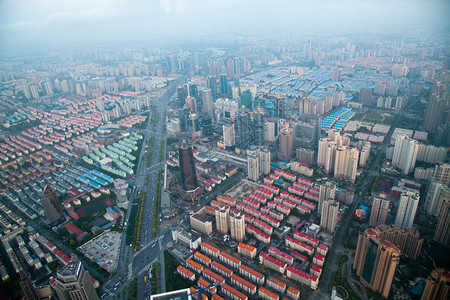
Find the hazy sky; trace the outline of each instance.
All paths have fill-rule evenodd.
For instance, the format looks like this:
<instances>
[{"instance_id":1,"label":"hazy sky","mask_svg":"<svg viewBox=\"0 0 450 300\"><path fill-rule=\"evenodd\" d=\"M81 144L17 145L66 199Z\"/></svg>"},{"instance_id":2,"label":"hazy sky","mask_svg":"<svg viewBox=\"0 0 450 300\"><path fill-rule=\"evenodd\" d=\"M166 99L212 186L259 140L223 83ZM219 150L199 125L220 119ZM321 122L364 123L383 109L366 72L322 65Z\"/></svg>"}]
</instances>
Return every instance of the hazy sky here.
<instances>
[{"instance_id":1,"label":"hazy sky","mask_svg":"<svg viewBox=\"0 0 450 300\"><path fill-rule=\"evenodd\" d=\"M271 28L275 30L300 31L305 28L318 27L326 29L352 26L361 29L379 27L428 25L432 27L449 28L450 0L290 0L168 0L0 0L0 51L26 50L46 47L50 49L67 45L77 45L97 42L141 40L164 36L174 36L188 34L219 33L225 31L244 32Z\"/></svg>"}]
</instances>

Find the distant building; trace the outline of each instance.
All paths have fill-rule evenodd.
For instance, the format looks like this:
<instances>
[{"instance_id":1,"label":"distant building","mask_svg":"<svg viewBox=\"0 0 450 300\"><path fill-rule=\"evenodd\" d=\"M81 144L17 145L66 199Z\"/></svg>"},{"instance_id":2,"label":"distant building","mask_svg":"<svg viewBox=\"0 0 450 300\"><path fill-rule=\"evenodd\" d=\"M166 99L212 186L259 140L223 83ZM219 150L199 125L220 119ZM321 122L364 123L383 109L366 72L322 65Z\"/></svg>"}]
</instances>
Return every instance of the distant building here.
<instances>
[{"instance_id":1,"label":"distant building","mask_svg":"<svg viewBox=\"0 0 450 300\"><path fill-rule=\"evenodd\" d=\"M48 226L58 222L62 217L63 219L63 212L62 207L58 199L56 192L52 189L50 185L46 185L43 192L43 196L41 198L41 203L45 213L45 216L48 222Z\"/></svg>"},{"instance_id":2,"label":"distant building","mask_svg":"<svg viewBox=\"0 0 450 300\"><path fill-rule=\"evenodd\" d=\"M84 268L80 260L72 260L72 262L67 265L57 272L57 277L49 281L52 287L56 292L60 300L97 300L99 299L93 284L92 278L88 272Z\"/></svg>"},{"instance_id":3,"label":"distant building","mask_svg":"<svg viewBox=\"0 0 450 300\"><path fill-rule=\"evenodd\" d=\"M364 284L374 291L379 293L386 299L389 295L393 278L400 259L401 252L399 248L390 242L378 238L375 231L369 228L363 233L359 233L358 241L353 268Z\"/></svg>"}]
</instances>

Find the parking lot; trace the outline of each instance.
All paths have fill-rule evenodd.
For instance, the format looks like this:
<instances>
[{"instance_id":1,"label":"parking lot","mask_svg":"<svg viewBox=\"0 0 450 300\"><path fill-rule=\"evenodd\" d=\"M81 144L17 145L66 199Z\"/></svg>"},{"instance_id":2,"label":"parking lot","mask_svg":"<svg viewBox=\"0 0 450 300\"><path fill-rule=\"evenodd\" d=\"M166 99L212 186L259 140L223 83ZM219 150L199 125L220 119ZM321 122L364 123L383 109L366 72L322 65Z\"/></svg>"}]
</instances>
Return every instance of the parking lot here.
<instances>
[{"instance_id":1,"label":"parking lot","mask_svg":"<svg viewBox=\"0 0 450 300\"><path fill-rule=\"evenodd\" d=\"M118 258L122 235L117 232L107 231L102 234L98 236L90 241L79 247L77 249L87 257L94 261L101 267L109 272L115 271L117 267Z\"/></svg>"}]
</instances>

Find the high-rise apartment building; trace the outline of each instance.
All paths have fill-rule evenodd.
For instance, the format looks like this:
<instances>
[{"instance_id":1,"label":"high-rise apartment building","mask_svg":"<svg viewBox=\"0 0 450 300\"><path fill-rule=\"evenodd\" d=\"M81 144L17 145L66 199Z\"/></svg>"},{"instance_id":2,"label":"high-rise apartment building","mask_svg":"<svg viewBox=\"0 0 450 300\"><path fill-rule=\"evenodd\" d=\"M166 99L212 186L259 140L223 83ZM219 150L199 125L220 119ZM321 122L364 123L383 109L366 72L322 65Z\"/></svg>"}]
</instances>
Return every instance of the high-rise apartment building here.
<instances>
[{"instance_id":1,"label":"high-rise apartment building","mask_svg":"<svg viewBox=\"0 0 450 300\"><path fill-rule=\"evenodd\" d=\"M326 201L330 200L330 199L334 200L335 198L336 188L336 184L335 184L331 182L327 182L324 184L320 184L319 196L318 211L320 215L322 212L322 204Z\"/></svg>"},{"instance_id":2,"label":"high-rise apartment building","mask_svg":"<svg viewBox=\"0 0 450 300\"><path fill-rule=\"evenodd\" d=\"M322 203L321 218L321 223L320 221L321 228L325 229L332 233L335 231L338 219L339 207L339 202L329 199L331 200L327 200Z\"/></svg>"},{"instance_id":3,"label":"high-rise apartment building","mask_svg":"<svg viewBox=\"0 0 450 300\"><path fill-rule=\"evenodd\" d=\"M443 184L447 186L449 186L450 182L450 164L446 163L447 164L439 164L435 166L434 174L433 179L434 182L438 182Z\"/></svg>"},{"instance_id":4,"label":"high-rise apartment building","mask_svg":"<svg viewBox=\"0 0 450 300\"><path fill-rule=\"evenodd\" d=\"M369 225L369 226L374 227L381 225L386 223L386 220L389 208L390 203L389 199L387 195L383 193L381 193L378 195L373 197L372 207L370 216Z\"/></svg>"},{"instance_id":5,"label":"high-rise apartment building","mask_svg":"<svg viewBox=\"0 0 450 300\"><path fill-rule=\"evenodd\" d=\"M368 141L361 141L355 144L356 147L360 153L359 156L359 165L360 167L364 167L367 163L369 159L370 155L371 143Z\"/></svg>"},{"instance_id":6,"label":"high-rise apartment building","mask_svg":"<svg viewBox=\"0 0 450 300\"><path fill-rule=\"evenodd\" d=\"M216 228L217 232L221 233L222 234L228 234L229 226L229 206L221 206L223 207L216 208L215 211Z\"/></svg>"},{"instance_id":7,"label":"high-rise apartment building","mask_svg":"<svg viewBox=\"0 0 450 300\"><path fill-rule=\"evenodd\" d=\"M235 212L231 211L229 215L230 237L234 240L240 242L244 241L245 237L245 218L243 213L239 211Z\"/></svg>"},{"instance_id":8,"label":"high-rise apartment building","mask_svg":"<svg viewBox=\"0 0 450 300\"><path fill-rule=\"evenodd\" d=\"M281 160L288 161L292 158L293 148L293 130L290 128L283 128L280 133L279 140L280 148L279 157Z\"/></svg>"},{"instance_id":9,"label":"high-rise apartment building","mask_svg":"<svg viewBox=\"0 0 450 300\"><path fill-rule=\"evenodd\" d=\"M251 149L247 150L248 173L248 176L249 180L256 181L258 180L261 174L260 159L260 153L259 149L253 148L255 149Z\"/></svg>"},{"instance_id":10,"label":"high-rise apartment building","mask_svg":"<svg viewBox=\"0 0 450 300\"><path fill-rule=\"evenodd\" d=\"M327 174L334 170L334 160L336 148L336 143L328 138L322 138L319 142L318 152L317 159L317 165L324 168Z\"/></svg>"},{"instance_id":11,"label":"high-rise apartment building","mask_svg":"<svg viewBox=\"0 0 450 300\"><path fill-rule=\"evenodd\" d=\"M410 190L403 190L402 194L400 195L400 199L398 207L395 221L395 225L397 225L403 228L408 228L412 227L414 219L416 214L420 196L419 192Z\"/></svg>"},{"instance_id":12,"label":"high-rise apartment building","mask_svg":"<svg viewBox=\"0 0 450 300\"><path fill-rule=\"evenodd\" d=\"M450 201L447 201L442 204L440 211L437 225L433 236L433 240L447 247L450 247Z\"/></svg>"},{"instance_id":13,"label":"high-rise apartment building","mask_svg":"<svg viewBox=\"0 0 450 300\"><path fill-rule=\"evenodd\" d=\"M352 148L345 146L343 146L336 149L335 156L334 178L342 178L349 181L353 183L355 182L358 163L359 153L358 149L354 147Z\"/></svg>"},{"instance_id":14,"label":"high-rise apartment building","mask_svg":"<svg viewBox=\"0 0 450 300\"><path fill-rule=\"evenodd\" d=\"M315 151L313 150L302 148L297 148L296 151L296 159L302 162L308 163L310 164L314 163Z\"/></svg>"},{"instance_id":15,"label":"high-rise apartment building","mask_svg":"<svg viewBox=\"0 0 450 300\"><path fill-rule=\"evenodd\" d=\"M450 299L450 271L440 268L438 269L434 270L426 280L425 286L422 295L421 300L446 300Z\"/></svg>"},{"instance_id":16,"label":"high-rise apartment building","mask_svg":"<svg viewBox=\"0 0 450 300\"><path fill-rule=\"evenodd\" d=\"M192 147L187 145L188 144L183 143L179 150L179 161L181 173L181 178L184 191L191 191L195 190L198 186L198 184L195 165L195 161L193 155Z\"/></svg>"},{"instance_id":17,"label":"high-rise apartment building","mask_svg":"<svg viewBox=\"0 0 450 300\"><path fill-rule=\"evenodd\" d=\"M84 268L80 260L74 260L57 272L57 277L50 280L50 284L55 291L58 296L59 300L95 300L99 299L93 284L92 279L89 273Z\"/></svg>"},{"instance_id":18,"label":"high-rise apartment building","mask_svg":"<svg viewBox=\"0 0 450 300\"><path fill-rule=\"evenodd\" d=\"M62 218L63 218L63 211L60 203L57 196L56 192L52 189L50 185L46 185L44 189L43 194L41 198L41 204L44 210L46 219L47 219L47 224L50 225L58 221Z\"/></svg>"},{"instance_id":19,"label":"high-rise apartment building","mask_svg":"<svg viewBox=\"0 0 450 300\"><path fill-rule=\"evenodd\" d=\"M450 188L440 182L432 181L429 188L425 201L424 206L424 210L429 214L438 218L441 207L444 202L450 201Z\"/></svg>"},{"instance_id":20,"label":"high-rise apartment building","mask_svg":"<svg viewBox=\"0 0 450 300\"><path fill-rule=\"evenodd\" d=\"M408 174L414 170L418 152L419 144L417 141L410 138L404 135L399 135L396 139L392 161L392 165L402 170L404 174Z\"/></svg>"},{"instance_id":21,"label":"high-rise apartment building","mask_svg":"<svg viewBox=\"0 0 450 300\"><path fill-rule=\"evenodd\" d=\"M406 256L411 259L416 260L419 256L424 240L420 235L419 231L413 228L407 228L405 229L395 225L380 225L374 229L377 233L378 238L381 240L387 240L391 242L399 248L402 254Z\"/></svg>"},{"instance_id":22,"label":"high-rise apartment building","mask_svg":"<svg viewBox=\"0 0 450 300\"><path fill-rule=\"evenodd\" d=\"M265 140L269 142L273 142L277 141L279 133L279 125L277 120L275 119L268 119L266 125L266 127Z\"/></svg>"},{"instance_id":23,"label":"high-rise apartment building","mask_svg":"<svg viewBox=\"0 0 450 300\"><path fill-rule=\"evenodd\" d=\"M271 154L270 150L266 147L261 147L260 150L260 167L261 173L265 175L269 175L271 170Z\"/></svg>"},{"instance_id":24,"label":"high-rise apartment building","mask_svg":"<svg viewBox=\"0 0 450 300\"><path fill-rule=\"evenodd\" d=\"M385 240L379 239L375 230L369 228L363 233L359 234L357 246L353 268L363 283L374 291L380 293L384 298L388 297L395 271L400 259L401 252L399 248L390 242Z\"/></svg>"}]
</instances>

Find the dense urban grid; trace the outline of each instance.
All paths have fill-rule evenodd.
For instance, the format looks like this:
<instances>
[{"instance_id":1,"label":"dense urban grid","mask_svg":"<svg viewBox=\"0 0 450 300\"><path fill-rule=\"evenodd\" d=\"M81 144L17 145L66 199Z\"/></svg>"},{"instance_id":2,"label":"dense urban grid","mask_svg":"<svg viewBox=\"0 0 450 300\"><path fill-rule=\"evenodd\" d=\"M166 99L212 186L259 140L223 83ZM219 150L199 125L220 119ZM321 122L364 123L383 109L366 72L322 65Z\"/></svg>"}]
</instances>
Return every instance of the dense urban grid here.
<instances>
[{"instance_id":1,"label":"dense urban grid","mask_svg":"<svg viewBox=\"0 0 450 300\"><path fill-rule=\"evenodd\" d=\"M0 141L0 264L1 294L10 299L229 299L450 299L450 166L446 152L450 144L450 72L448 40L431 37L415 30L388 34L322 36L224 36L204 42L195 39L180 41L179 45L147 44L76 49L8 57L0 61L1 136Z\"/></svg>"}]
</instances>

